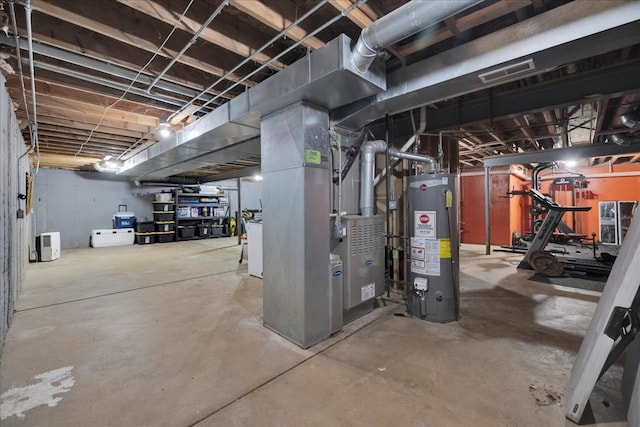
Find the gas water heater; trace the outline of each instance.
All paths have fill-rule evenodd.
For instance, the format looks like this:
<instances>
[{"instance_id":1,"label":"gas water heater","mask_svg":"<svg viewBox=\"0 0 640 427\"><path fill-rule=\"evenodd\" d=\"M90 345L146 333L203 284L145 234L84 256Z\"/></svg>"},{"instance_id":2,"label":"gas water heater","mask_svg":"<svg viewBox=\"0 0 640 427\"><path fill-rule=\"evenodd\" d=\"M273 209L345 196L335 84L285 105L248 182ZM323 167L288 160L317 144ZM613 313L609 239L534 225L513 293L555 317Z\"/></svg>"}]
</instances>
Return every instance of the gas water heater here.
<instances>
[{"instance_id":1,"label":"gas water heater","mask_svg":"<svg viewBox=\"0 0 640 427\"><path fill-rule=\"evenodd\" d=\"M434 174L410 176L408 192L409 217L410 269L410 289L408 295L408 309L411 314L422 319L435 322L449 322L457 320L459 300L459 247L457 212L457 178L455 174Z\"/></svg>"}]
</instances>

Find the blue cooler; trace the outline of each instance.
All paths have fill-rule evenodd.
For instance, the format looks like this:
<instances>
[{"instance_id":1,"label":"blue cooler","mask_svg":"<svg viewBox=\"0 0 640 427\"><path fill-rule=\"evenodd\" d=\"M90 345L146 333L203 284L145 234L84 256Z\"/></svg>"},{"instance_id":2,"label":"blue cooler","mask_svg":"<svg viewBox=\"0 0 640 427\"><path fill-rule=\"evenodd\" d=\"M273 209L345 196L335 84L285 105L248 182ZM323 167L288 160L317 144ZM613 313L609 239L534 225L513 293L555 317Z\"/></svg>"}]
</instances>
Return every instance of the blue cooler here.
<instances>
[{"instance_id":1,"label":"blue cooler","mask_svg":"<svg viewBox=\"0 0 640 427\"><path fill-rule=\"evenodd\" d=\"M116 229L129 228L133 228L135 223L135 214L131 212L118 212L113 215L113 228Z\"/></svg>"},{"instance_id":2,"label":"blue cooler","mask_svg":"<svg viewBox=\"0 0 640 427\"><path fill-rule=\"evenodd\" d=\"M112 221L113 223L113 229L134 228L135 224L135 213L127 211L127 204L119 204L118 207L118 212L114 213Z\"/></svg>"}]
</instances>

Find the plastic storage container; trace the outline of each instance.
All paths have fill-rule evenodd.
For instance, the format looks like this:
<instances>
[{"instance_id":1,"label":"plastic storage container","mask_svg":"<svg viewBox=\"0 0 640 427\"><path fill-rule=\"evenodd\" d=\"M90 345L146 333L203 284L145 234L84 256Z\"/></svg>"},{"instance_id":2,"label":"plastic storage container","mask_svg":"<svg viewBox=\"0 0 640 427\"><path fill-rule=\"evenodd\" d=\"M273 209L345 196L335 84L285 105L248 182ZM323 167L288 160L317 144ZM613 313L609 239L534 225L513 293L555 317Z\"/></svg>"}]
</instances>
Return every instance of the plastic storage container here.
<instances>
[{"instance_id":1,"label":"plastic storage container","mask_svg":"<svg viewBox=\"0 0 640 427\"><path fill-rule=\"evenodd\" d=\"M135 243L138 244L148 244L155 243L156 237L154 232L150 232L144 233L136 232L135 235Z\"/></svg>"},{"instance_id":2,"label":"plastic storage container","mask_svg":"<svg viewBox=\"0 0 640 427\"><path fill-rule=\"evenodd\" d=\"M171 242L175 240L175 231L170 231L172 232L157 232L155 233L156 237L156 242L161 243Z\"/></svg>"},{"instance_id":3,"label":"plastic storage container","mask_svg":"<svg viewBox=\"0 0 640 427\"><path fill-rule=\"evenodd\" d=\"M211 228L211 237L218 237L222 235L223 233L224 226L222 225L212 225Z\"/></svg>"},{"instance_id":4,"label":"plastic storage container","mask_svg":"<svg viewBox=\"0 0 640 427\"><path fill-rule=\"evenodd\" d=\"M211 228L210 224L197 224L197 233L199 237L209 237L211 233Z\"/></svg>"},{"instance_id":5,"label":"plastic storage container","mask_svg":"<svg viewBox=\"0 0 640 427\"><path fill-rule=\"evenodd\" d=\"M136 221L135 226L135 232L138 233L147 233L155 231L154 224L154 223L150 221L144 222L140 222Z\"/></svg>"},{"instance_id":6,"label":"plastic storage container","mask_svg":"<svg viewBox=\"0 0 640 427\"><path fill-rule=\"evenodd\" d=\"M165 201L154 201L153 204L153 211L156 212L173 212L174 210L174 202L172 201L167 202Z\"/></svg>"},{"instance_id":7,"label":"plastic storage container","mask_svg":"<svg viewBox=\"0 0 640 427\"><path fill-rule=\"evenodd\" d=\"M194 237L195 233L195 227L193 226L178 226L177 231L178 229L178 237L183 238L189 238Z\"/></svg>"},{"instance_id":8,"label":"plastic storage container","mask_svg":"<svg viewBox=\"0 0 640 427\"><path fill-rule=\"evenodd\" d=\"M155 231L162 232L166 232L175 231L175 222L173 221L165 221L163 222L156 222L155 225Z\"/></svg>"},{"instance_id":9,"label":"plastic storage container","mask_svg":"<svg viewBox=\"0 0 640 427\"><path fill-rule=\"evenodd\" d=\"M153 211L154 221L158 222L162 222L171 221L174 219L174 212L172 211Z\"/></svg>"},{"instance_id":10,"label":"plastic storage container","mask_svg":"<svg viewBox=\"0 0 640 427\"><path fill-rule=\"evenodd\" d=\"M95 248L102 247L124 245L130 245L134 243L134 238L135 236L133 228L125 228L123 229L102 229L92 230L91 237L91 246Z\"/></svg>"}]
</instances>

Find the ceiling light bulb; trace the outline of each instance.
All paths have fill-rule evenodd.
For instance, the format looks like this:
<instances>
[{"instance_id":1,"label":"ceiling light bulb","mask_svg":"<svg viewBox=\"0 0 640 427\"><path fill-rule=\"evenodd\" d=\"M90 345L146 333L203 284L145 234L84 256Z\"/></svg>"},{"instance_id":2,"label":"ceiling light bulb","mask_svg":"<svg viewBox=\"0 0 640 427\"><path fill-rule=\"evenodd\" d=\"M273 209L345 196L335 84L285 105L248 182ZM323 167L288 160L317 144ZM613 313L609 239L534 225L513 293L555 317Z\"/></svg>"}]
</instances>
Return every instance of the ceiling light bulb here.
<instances>
[{"instance_id":1,"label":"ceiling light bulb","mask_svg":"<svg viewBox=\"0 0 640 427\"><path fill-rule=\"evenodd\" d=\"M577 165L577 161L573 160L569 160L567 161L566 161L565 165L570 168L573 167L575 167Z\"/></svg>"},{"instance_id":2,"label":"ceiling light bulb","mask_svg":"<svg viewBox=\"0 0 640 427\"><path fill-rule=\"evenodd\" d=\"M165 138L169 136L171 133L170 129L167 127L162 127L160 130L160 136Z\"/></svg>"}]
</instances>

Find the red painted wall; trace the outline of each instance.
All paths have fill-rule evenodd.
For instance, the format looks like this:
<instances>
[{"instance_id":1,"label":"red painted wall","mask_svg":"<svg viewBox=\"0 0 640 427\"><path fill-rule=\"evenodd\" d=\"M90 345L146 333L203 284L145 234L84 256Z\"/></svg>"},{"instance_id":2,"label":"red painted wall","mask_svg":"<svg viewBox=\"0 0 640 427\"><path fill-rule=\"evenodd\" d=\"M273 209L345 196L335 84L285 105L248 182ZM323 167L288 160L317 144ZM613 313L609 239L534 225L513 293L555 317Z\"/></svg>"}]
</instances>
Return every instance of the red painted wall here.
<instances>
[{"instance_id":1,"label":"red painted wall","mask_svg":"<svg viewBox=\"0 0 640 427\"><path fill-rule=\"evenodd\" d=\"M594 231L599 239L598 202L611 200L640 201L640 176L592 176L596 174L607 175L628 172L640 172L640 165L626 164L609 167L608 165L574 170L587 176L589 184L578 196L576 205L591 206L591 211L577 214L575 225L569 214L565 219L567 223L577 231L589 236ZM528 190L531 182L505 170L493 171L491 177L491 242L495 245L510 245L512 231L518 231L521 235L530 230L530 198L526 196L517 196L506 198L506 192L510 190ZM461 208L460 213L461 243L485 244L485 230L484 181L483 169L465 172L478 173L478 175L462 175L461 180ZM567 175L560 171L541 175L541 189L542 193L550 193L550 185L554 177ZM563 205L571 205L571 192L556 191L556 201Z\"/></svg>"},{"instance_id":2,"label":"red painted wall","mask_svg":"<svg viewBox=\"0 0 640 427\"><path fill-rule=\"evenodd\" d=\"M577 215L576 229L589 236L594 232L599 240L599 214L598 209L600 201L640 201L640 176L623 176L589 177L594 174L610 174L609 165L595 167L579 169L575 171L587 176L588 184L587 188L581 191L581 196L577 197L577 205L593 207L590 211ZM640 172L640 165L628 164L626 165L614 165L611 170L612 174L623 172ZM563 205L571 205L571 199L570 192L556 192L556 201ZM552 179L542 179L541 188L543 192L549 193ZM570 214L564 220L571 226ZM555 175L547 174L543 178L553 177Z\"/></svg>"},{"instance_id":3,"label":"red painted wall","mask_svg":"<svg viewBox=\"0 0 640 427\"><path fill-rule=\"evenodd\" d=\"M461 243L485 244L485 224L484 175L479 175L461 177L461 219ZM490 178L491 196L491 243L498 245L508 245L511 240L510 221L511 223L510 212L511 199L506 197L506 193L510 188L510 176L507 171L499 171L501 174L492 174Z\"/></svg>"}]
</instances>

